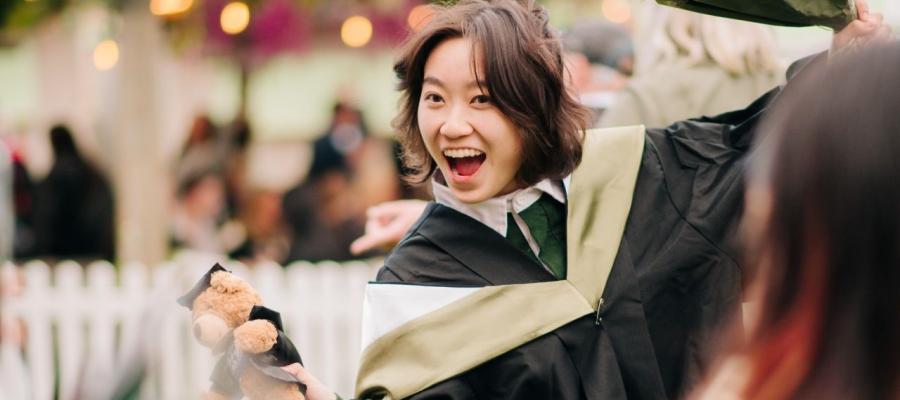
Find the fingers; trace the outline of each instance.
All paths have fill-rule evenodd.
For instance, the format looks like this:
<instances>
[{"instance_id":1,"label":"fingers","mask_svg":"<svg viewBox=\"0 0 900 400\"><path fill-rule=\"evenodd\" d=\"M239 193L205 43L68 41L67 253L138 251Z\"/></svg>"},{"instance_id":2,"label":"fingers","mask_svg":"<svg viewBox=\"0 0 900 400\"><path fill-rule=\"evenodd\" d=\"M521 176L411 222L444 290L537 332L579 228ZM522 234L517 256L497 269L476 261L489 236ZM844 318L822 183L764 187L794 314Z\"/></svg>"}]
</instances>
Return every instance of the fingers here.
<instances>
[{"instance_id":1,"label":"fingers","mask_svg":"<svg viewBox=\"0 0 900 400\"><path fill-rule=\"evenodd\" d=\"M351 243L350 250L353 255L357 256L375 248L380 247L384 244L384 239L375 235L367 234L356 239Z\"/></svg>"},{"instance_id":2,"label":"fingers","mask_svg":"<svg viewBox=\"0 0 900 400\"><path fill-rule=\"evenodd\" d=\"M856 42L859 38L864 36L872 29L869 24L861 20L854 20L840 31L835 34L833 39L832 48L835 51L840 51L845 49Z\"/></svg>"},{"instance_id":3,"label":"fingers","mask_svg":"<svg viewBox=\"0 0 900 400\"><path fill-rule=\"evenodd\" d=\"M364 235L356 239L350 246L351 254L358 255L370 250L381 247L390 247L396 244L419 217L427 204L426 202L417 200L403 200L383 203L369 208L367 212L367 220Z\"/></svg>"},{"instance_id":4,"label":"fingers","mask_svg":"<svg viewBox=\"0 0 900 400\"><path fill-rule=\"evenodd\" d=\"M855 32L860 43L864 44L868 42L879 43L892 39L892 31L889 25L883 24L883 14L879 13L870 13L869 20L865 22L866 26L859 31Z\"/></svg>"},{"instance_id":5,"label":"fingers","mask_svg":"<svg viewBox=\"0 0 900 400\"><path fill-rule=\"evenodd\" d=\"M864 20L864 21L868 22L871 24L880 25L883 23L884 19L884 15L881 13L869 13L868 19Z\"/></svg>"},{"instance_id":6,"label":"fingers","mask_svg":"<svg viewBox=\"0 0 900 400\"><path fill-rule=\"evenodd\" d=\"M306 397L307 400L334 400L337 398L336 394L323 384L298 363L294 363L280 368L284 371L294 376L304 384L307 386Z\"/></svg>"},{"instance_id":7,"label":"fingers","mask_svg":"<svg viewBox=\"0 0 900 400\"><path fill-rule=\"evenodd\" d=\"M285 371L289 373L297 378L303 383L308 385L318 383L315 377L309 374L309 373L303 366L298 363L294 363L280 368Z\"/></svg>"},{"instance_id":8,"label":"fingers","mask_svg":"<svg viewBox=\"0 0 900 400\"><path fill-rule=\"evenodd\" d=\"M380 219L386 217L390 217L392 218L400 214L404 214L413 210L419 210L416 212L420 213L427 203L420 200L399 200L382 203L368 208L367 211L367 217L371 219L376 218Z\"/></svg>"},{"instance_id":9,"label":"fingers","mask_svg":"<svg viewBox=\"0 0 900 400\"><path fill-rule=\"evenodd\" d=\"M285 371L303 381L301 374L305 375L305 371L299 363L294 363L280 368Z\"/></svg>"},{"instance_id":10,"label":"fingers","mask_svg":"<svg viewBox=\"0 0 900 400\"><path fill-rule=\"evenodd\" d=\"M870 12L869 6L866 0L856 0L855 5L856 3L857 15L859 20L866 21L870 18Z\"/></svg>"},{"instance_id":11,"label":"fingers","mask_svg":"<svg viewBox=\"0 0 900 400\"><path fill-rule=\"evenodd\" d=\"M890 27L883 23L883 15L879 13L871 13L863 2L858 2L857 4L866 12L860 14L860 19L854 20L843 29L835 34L832 43L832 53L838 53L852 48L871 43L877 43L889 41L893 38Z\"/></svg>"},{"instance_id":12,"label":"fingers","mask_svg":"<svg viewBox=\"0 0 900 400\"><path fill-rule=\"evenodd\" d=\"M841 33L851 37L857 37L864 36L872 32L878 28L878 25L872 22L873 16L867 21L859 20L855 20L839 33Z\"/></svg>"},{"instance_id":13,"label":"fingers","mask_svg":"<svg viewBox=\"0 0 900 400\"><path fill-rule=\"evenodd\" d=\"M409 222L406 218L392 217L389 221L381 220L371 220L366 225L366 231L364 235L358 238L351 243L351 253L355 255L359 255L367 251L378 248L386 248L397 244L415 220Z\"/></svg>"}]
</instances>

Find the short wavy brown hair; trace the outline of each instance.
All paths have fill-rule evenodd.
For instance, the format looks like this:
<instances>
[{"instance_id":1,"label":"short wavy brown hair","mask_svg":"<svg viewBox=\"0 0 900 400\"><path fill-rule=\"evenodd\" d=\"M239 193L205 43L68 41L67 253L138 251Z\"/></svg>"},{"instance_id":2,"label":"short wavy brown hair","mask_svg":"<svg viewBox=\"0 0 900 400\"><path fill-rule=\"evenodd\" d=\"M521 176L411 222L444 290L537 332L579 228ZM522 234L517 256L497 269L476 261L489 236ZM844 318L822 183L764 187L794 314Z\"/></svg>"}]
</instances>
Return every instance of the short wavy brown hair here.
<instances>
[{"instance_id":1,"label":"short wavy brown hair","mask_svg":"<svg viewBox=\"0 0 900 400\"><path fill-rule=\"evenodd\" d=\"M526 187L546 178L558 179L569 175L580 163L585 129L589 120L589 113L566 88L561 43L549 27L546 10L531 0L471 0L447 7L437 7L430 22L406 40L394 70L399 80L398 89L401 93L400 110L393 123L402 145L406 180L415 183L425 182L436 171L436 164L427 153L418 124L418 106L424 78L424 68L431 51L444 40L463 37L472 40L474 49L482 52L484 61L483 70L475 72L485 83L484 91L490 95L494 105L516 125L523 140L523 163L515 178Z\"/></svg>"}]
</instances>

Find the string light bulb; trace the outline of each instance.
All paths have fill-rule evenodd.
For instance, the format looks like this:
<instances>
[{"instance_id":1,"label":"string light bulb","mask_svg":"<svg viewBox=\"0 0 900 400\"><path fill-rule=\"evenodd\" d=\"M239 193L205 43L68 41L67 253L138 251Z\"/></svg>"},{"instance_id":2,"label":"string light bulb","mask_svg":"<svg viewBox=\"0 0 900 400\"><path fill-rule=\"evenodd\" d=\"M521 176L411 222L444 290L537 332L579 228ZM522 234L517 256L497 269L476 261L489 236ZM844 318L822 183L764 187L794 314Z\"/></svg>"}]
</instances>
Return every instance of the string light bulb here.
<instances>
[{"instance_id":1,"label":"string light bulb","mask_svg":"<svg viewBox=\"0 0 900 400\"><path fill-rule=\"evenodd\" d=\"M624 0L604 0L601 6L602 15L608 20L614 23L618 23L620 24L628 22L632 16L631 6Z\"/></svg>"},{"instance_id":2,"label":"string light bulb","mask_svg":"<svg viewBox=\"0 0 900 400\"><path fill-rule=\"evenodd\" d=\"M432 7L426 4L422 4L414 7L410 10L407 20L409 27L416 31L420 30L423 27L430 21L433 16L434 11Z\"/></svg>"},{"instance_id":3,"label":"string light bulb","mask_svg":"<svg viewBox=\"0 0 900 400\"><path fill-rule=\"evenodd\" d=\"M249 24L250 18L250 11L249 7L246 3L239 1L235 1L226 5L223 9L220 15L220 22L222 30L226 33L232 35L236 35L244 31Z\"/></svg>"},{"instance_id":4,"label":"string light bulb","mask_svg":"<svg viewBox=\"0 0 900 400\"><path fill-rule=\"evenodd\" d=\"M373 28L369 19L363 16L351 16L344 21L341 27L341 38L344 44L350 47L356 48L365 46L371 39L373 32Z\"/></svg>"},{"instance_id":5,"label":"string light bulb","mask_svg":"<svg viewBox=\"0 0 900 400\"><path fill-rule=\"evenodd\" d=\"M94 67L100 71L106 71L112 69L117 64L119 57L119 49L117 44L113 39L108 39L100 42L95 48L93 54Z\"/></svg>"},{"instance_id":6,"label":"string light bulb","mask_svg":"<svg viewBox=\"0 0 900 400\"><path fill-rule=\"evenodd\" d=\"M182 14L188 11L193 5L193 0L150 0L150 9L151 13L157 16L172 16Z\"/></svg>"}]
</instances>

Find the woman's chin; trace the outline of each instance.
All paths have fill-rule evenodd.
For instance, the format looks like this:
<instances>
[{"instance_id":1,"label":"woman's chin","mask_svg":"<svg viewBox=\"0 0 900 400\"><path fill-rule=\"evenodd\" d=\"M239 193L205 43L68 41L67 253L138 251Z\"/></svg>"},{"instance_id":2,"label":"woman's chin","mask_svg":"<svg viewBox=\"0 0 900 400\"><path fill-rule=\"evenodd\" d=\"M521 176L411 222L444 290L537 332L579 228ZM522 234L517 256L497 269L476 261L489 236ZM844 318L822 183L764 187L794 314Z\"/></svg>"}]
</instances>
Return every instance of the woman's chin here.
<instances>
[{"instance_id":1,"label":"woman's chin","mask_svg":"<svg viewBox=\"0 0 900 400\"><path fill-rule=\"evenodd\" d=\"M479 187L462 189L464 188L451 187L451 191L458 200L464 203L473 204L482 202L492 197L491 194Z\"/></svg>"}]
</instances>

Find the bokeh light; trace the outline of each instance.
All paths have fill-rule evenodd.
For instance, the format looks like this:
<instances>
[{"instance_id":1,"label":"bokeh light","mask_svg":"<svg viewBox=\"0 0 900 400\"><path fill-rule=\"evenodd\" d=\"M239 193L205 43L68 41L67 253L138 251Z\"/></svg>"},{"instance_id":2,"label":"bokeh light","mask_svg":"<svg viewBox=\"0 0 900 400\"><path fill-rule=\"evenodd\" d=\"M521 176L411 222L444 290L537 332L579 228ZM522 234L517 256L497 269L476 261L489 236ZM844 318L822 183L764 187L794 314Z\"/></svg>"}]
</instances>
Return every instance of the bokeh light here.
<instances>
[{"instance_id":1,"label":"bokeh light","mask_svg":"<svg viewBox=\"0 0 900 400\"><path fill-rule=\"evenodd\" d=\"M159 16L170 16L182 14L188 11L193 5L193 0L150 0L150 10L152 14Z\"/></svg>"},{"instance_id":2,"label":"bokeh light","mask_svg":"<svg viewBox=\"0 0 900 400\"><path fill-rule=\"evenodd\" d=\"M372 25L369 19L363 16L352 16L345 20L341 27L341 39L345 45L356 48L364 46L371 40L373 29Z\"/></svg>"},{"instance_id":3,"label":"bokeh light","mask_svg":"<svg viewBox=\"0 0 900 400\"><path fill-rule=\"evenodd\" d=\"M119 57L119 49L117 44L114 40L108 39L99 43L95 48L93 54L94 67L101 71L106 71L112 69L117 64Z\"/></svg>"},{"instance_id":4,"label":"bokeh light","mask_svg":"<svg viewBox=\"0 0 900 400\"><path fill-rule=\"evenodd\" d=\"M229 34L234 35L241 33L247 28L250 20L250 10L247 4L239 1L228 3L223 9L220 16L220 23L223 31Z\"/></svg>"},{"instance_id":5,"label":"bokeh light","mask_svg":"<svg viewBox=\"0 0 900 400\"><path fill-rule=\"evenodd\" d=\"M410 28L417 31L426 25L430 21L433 16L434 11L431 6L425 4L419 5L412 8L407 19L407 22Z\"/></svg>"},{"instance_id":6,"label":"bokeh light","mask_svg":"<svg viewBox=\"0 0 900 400\"><path fill-rule=\"evenodd\" d=\"M632 19L632 10L630 5L624 0L604 0L601 6L602 15L608 20L615 23L625 23Z\"/></svg>"}]
</instances>

